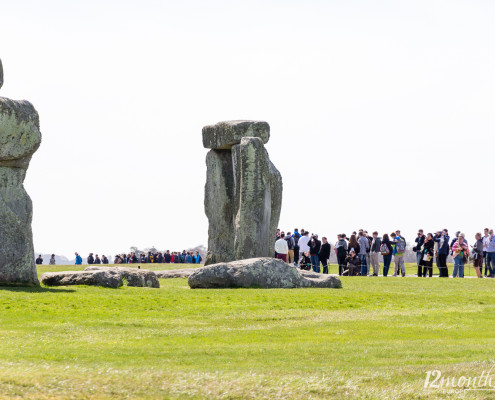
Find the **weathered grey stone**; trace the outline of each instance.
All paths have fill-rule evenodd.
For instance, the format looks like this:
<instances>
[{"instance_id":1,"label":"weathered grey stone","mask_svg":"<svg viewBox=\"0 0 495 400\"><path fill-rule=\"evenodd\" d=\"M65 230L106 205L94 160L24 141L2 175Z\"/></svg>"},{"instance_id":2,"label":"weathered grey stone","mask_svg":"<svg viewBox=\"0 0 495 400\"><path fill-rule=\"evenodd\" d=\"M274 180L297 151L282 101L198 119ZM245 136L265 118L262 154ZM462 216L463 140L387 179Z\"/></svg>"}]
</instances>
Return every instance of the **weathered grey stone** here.
<instances>
[{"instance_id":1,"label":"weathered grey stone","mask_svg":"<svg viewBox=\"0 0 495 400\"><path fill-rule=\"evenodd\" d=\"M159 288L160 286L157 275L152 271L144 269L140 269L125 267L115 267L93 266L85 267L85 271L94 271L109 270L119 274L122 278L126 280L127 286L134 287L142 287Z\"/></svg>"},{"instance_id":2,"label":"weathered grey stone","mask_svg":"<svg viewBox=\"0 0 495 400\"><path fill-rule=\"evenodd\" d=\"M232 156L234 171L235 188L234 195L235 210L234 229L235 233L234 248L234 259L239 260L257 257L270 257L273 253L273 247L276 230L280 215L282 187L281 175L271 162L260 138L242 138L241 143L232 148Z\"/></svg>"},{"instance_id":3,"label":"weathered grey stone","mask_svg":"<svg viewBox=\"0 0 495 400\"><path fill-rule=\"evenodd\" d=\"M154 271L158 278L164 279L171 278L187 278L196 270L193 268L186 268L182 269L167 270L159 271Z\"/></svg>"},{"instance_id":4,"label":"weathered grey stone","mask_svg":"<svg viewBox=\"0 0 495 400\"><path fill-rule=\"evenodd\" d=\"M79 271L46 272L41 277L42 283L48 286L86 285L107 287L112 288L117 288L123 285L123 281L120 273L110 269L105 270Z\"/></svg>"},{"instance_id":5,"label":"weathered grey stone","mask_svg":"<svg viewBox=\"0 0 495 400\"><path fill-rule=\"evenodd\" d=\"M230 261L234 260L234 254L233 197L234 183L231 150L210 150L207 155L206 159L207 171L207 176L205 188L205 198L204 203L206 215L209 221L208 242L208 251L204 265L212 264L223 261Z\"/></svg>"},{"instance_id":6,"label":"weathered grey stone","mask_svg":"<svg viewBox=\"0 0 495 400\"><path fill-rule=\"evenodd\" d=\"M321 287L330 288L342 288L341 280L336 275L306 274L302 275L297 269L281 260L270 258L254 258L252 259L242 260L225 263L220 263L195 269L188 279L188 283L191 288L284 288Z\"/></svg>"},{"instance_id":7,"label":"weathered grey stone","mask_svg":"<svg viewBox=\"0 0 495 400\"><path fill-rule=\"evenodd\" d=\"M4 81L3 74L3 68L1 58L0 60L0 90L3 85L3 79Z\"/></svg>"},{"instance_id":8,"label":"weathered grey stone","mask_svg":"<svg viewBox=\"0 0 495 400\"><path fill-rule=\"evenodd\" d=\"M268 123L264 121L235 120L237 121L228 121L220 122L214 125L206 126L202 129L203 139L203 144L205 148L216 149L229 149L234 145L239 143L243 137L259 137L264 143L268 142L270 135L270 128Z\"/></svg>"},{"instance_id":9,"label":"weathered grey stone","mask_svg":"<svg viewBox=\"0 0 495 400\"><path fill-rule=\"evenodd\" d=\"M41 142L41 134L39 130L39 117L33 106L28 101L15 101L0 97L0 285L39 285L34 259L34 251L31 226L32 214L32 202L25 190L23 184L32 154L37 150Z\"/></svg>"}]
</instances>

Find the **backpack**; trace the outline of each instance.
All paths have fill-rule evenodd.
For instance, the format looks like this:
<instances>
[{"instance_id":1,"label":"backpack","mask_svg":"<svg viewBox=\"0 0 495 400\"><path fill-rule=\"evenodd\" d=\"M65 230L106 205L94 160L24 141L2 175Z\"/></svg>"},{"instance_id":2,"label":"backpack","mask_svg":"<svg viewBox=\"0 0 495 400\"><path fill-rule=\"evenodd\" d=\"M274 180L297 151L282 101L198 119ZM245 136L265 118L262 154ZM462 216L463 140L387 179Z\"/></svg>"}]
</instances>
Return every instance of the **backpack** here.
<instances>
[{"instance_id":1,"label":"backpack","mask_svg":"<svg viewBox=\"0 0 495 400\"><path fill-rule=\"evenodd\" d=\"M295 233L292 237L294 240L294 246L298 246L298 243L301 236L299 235L301 234L295 235Z\"/></svg>"},{"instance_id":2,"label":"backpack","mask_svg":"<svg viewBox=\"0 0 495 400\"><path fill-rule=\"evenodd\" d=\"M406 244L405 240L401 238L397 243L396 246L396 254L400 254L405 253L406 248Z\"/></svg>"},{"instance_id":3,"label":"backpack","mask_svg":"<svg viewBox=\"0 0 495 400\"><path fill-rule=\"evenodd\" d=\"M381 255L389 255L390 253L389 247L385 244L382 244L380 247L380 251Z\"/></svg>"},{"instance_id":4,"label":"backpack","mask_svg":"<svg viewBox=\"0 0 495 400\"><path fill-rule=\"evenodd\" d=\"M293 250L294 248L294 241L292 237L290 236L286 237L285 239L287 243L288 247L289 250Z\"/></svg>"}]
</instances>

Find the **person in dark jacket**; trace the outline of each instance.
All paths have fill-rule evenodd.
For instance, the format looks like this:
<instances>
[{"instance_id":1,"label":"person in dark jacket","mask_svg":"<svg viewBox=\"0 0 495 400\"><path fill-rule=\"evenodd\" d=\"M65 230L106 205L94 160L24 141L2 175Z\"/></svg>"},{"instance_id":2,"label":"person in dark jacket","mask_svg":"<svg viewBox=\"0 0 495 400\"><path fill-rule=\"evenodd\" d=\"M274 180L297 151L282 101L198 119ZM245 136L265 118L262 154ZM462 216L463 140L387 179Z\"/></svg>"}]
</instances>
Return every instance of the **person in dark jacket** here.
<instances>
[{"instance_id":1,"label":"person in dark jacket","mask_svg":"<svg viewBox=\"0 0 495 400\"><path fill-rule=\"evenodd\" d=\"M93 253L90 253L87 258L87 264L94 264L94 260Z\"/></svg>"},{"instance_id":2,"label":"person in dark jacket","mask_svg":"<svg viewBox=\"0 0 495 400\"><path fill-rule=\"evenodd\" d=\"M337 260L339 268L339 275L341 276L346 268L347 247L347 241L345 240L345 236L346 235L342 234L338 236L338 240L335 246L335 250L337 258Z\"/></svg>"},{"instance_id":3,"label":"person in dark jacket","mask_svg":"<svg viewBox=\"0 0 495 400\"><path fill-rule=\"evenodd\" d=\"M171 263L171 255L169 250L167 250L164 256L164 262L167 263Z\"/></svg>"},{"instance_id":4,"label":"person in dark jacket","mask_svg":"<svg viewBox=\"0 0 495 400\"><path fill-rule=\"evenodd\" d=\"M330 257L331 250L331 246L328 242L326 237L322 237L322 242L319 254L319 260L321 263L323 267L323 274L328 274L328 261Z\"/></svg>"},{"instance_id":5,"label":"person in dark jacket","mask_svg":"<svg viewBox=\"0 0 495 400\"><path fill-rule=\"evenodd\" d=\"M415 246L413 247L413 251L415 251L417 260L418 271L421 271L421 261L423 257L422 248L426 238L424 234L423 233L423 229L419 229L418 232L417 236L415 239ZM418 276L420 276L419 273Z\"/></svg>"},{"instance_id":6,"label":"person in dark jacket","mask_svg":"<svg viewBox=\"0 0 495 400\"><path fill-rule=\"evenodd\" d=\"M318 235L314 233L311 237L310 241L308 242L310 258L314 273L315 272L320 273L320 267L319 252L321 247L321 243L318 239Z\"/></svg>"},{"instance_id":7,"label":"person in dark jacket","mask_svg":"<svg viewBox=\"0 0 495 400\"><path fill-rule=\"evenodd\" d=\"M380 251L381 243L381 239L378 235L378 231L374 231L372 235L372 241L370 245L370 262L373 269L373 275L371 276L378 276L380 267L379 260Z\"/></svg>"},{"instance_id":8,"label":"person in dark jacket","mask_svg":"<svg viewBox=\"0 0 495 400\"><path fill-rule=\"evenodd\" d=\"M426 277L428 272L429 277L432 278L434 251L434 245L433 234L428 233L423 244L420 249L422 255L420 261L420 266L418 266L418 277Z\"/></svg>"},{"instance_id":9,"label":"person in dark jacket","mask_svg":"<svg viewBox=\"0 0 495 400\"><path fill-rule=\"evenodd\" d=\"M109 262L108 258L104 255L102 255L102 264L109 264Z\"/></svg>"},{"instance_id":10,"label":"person in dark jacket","mask_svg":"<svg viewBox=\"0 0 495 400\"><path fill-rule=\"evenodd\" d=\"M381 243L381 254L383 257L384 264L383 271L383 276L386 277L388 276L388 272L390 267L393 255L394 245L394 244L390 239L388 234L384 234ZM388 249L388 253L387 255L387 251Z\"/></svg>"},{"instance_id":11,"label":"person in dark jacket","mask_svg":"<svg viewBox=\"0 0 495 400\"><path fill-rule=\"evenodd\" d=\"M299 259L299 247L298 242L301 237L301 235L298 230L298 228L295 228L292 237L294 240L294 265L298 265Z\"/></svg>"},{"instance_id":12,"label":"person in dark jacket","mask_svg":"<svg viewBox=\"0 0 495 400\"><path fill-rule=\"evenodd\" d=\"M472 247L472 254L473 266L476 272L478 278L482 278L483 276L482 272L483 258L483 242L481 233L476 233L475 238L475 245L470 247Z\"/></svg>"},{"instance_id":13,"label":"person in dark jacket","mask_svg":"<svg viewBox=\"0 0 495 400\"><path fill-rule=\"evenodd\" d=\"M449 243L450 238L448 234L448 230L444 229L440 236L436 235L435 234L434 241L438 243L438 259L439 277L449 277L448 273L447 260L448 255L450 250Z\"/></svg>"},{"instance_id":14,"label":"person in dark jacket","mask_svg":"<svg viewBox=\"0 0 495 400\"><path fill-rule=\"evenodd\" d=\"M94 260L94 264L101 264L101 260L97 254L96 255Z\"/></svg>"},{"instance_id":15,"label":"person in dark jacket","mask_svg":"<svg viewBox=\"0 0 495 400\"><path fill-rule=\"evenodd\" d=\"M41 256L40 254L36 260L36 264L39 265L43 264L43 258Z\"/></svg>"},{"instance_id":16,"label":"person in dark jacket","mask_svg":"<svg viewBox=\"0 0 495 400\"><path fill-rule=\"evenodd\" d=\"M354 250L355 249L351 249L346 259L346 263L348 267L343 273L344 276L356 276L360 274L361 266L361 260L357 256Z\"/></svg>"}]
</instances>

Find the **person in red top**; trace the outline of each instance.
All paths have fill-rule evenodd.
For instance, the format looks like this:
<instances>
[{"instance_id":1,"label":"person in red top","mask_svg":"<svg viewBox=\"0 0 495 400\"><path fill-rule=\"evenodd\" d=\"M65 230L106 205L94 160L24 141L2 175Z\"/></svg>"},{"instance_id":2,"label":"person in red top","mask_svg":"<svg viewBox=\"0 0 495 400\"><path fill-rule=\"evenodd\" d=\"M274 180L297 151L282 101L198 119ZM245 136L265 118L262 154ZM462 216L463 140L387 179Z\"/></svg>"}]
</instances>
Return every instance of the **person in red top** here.
<instances>
[{"instance_id":1,"label":"person in red top","mask_svg":"<svg viewBox=\"0 0 495 400\"><path fill-rule=\"evenodd\" d=\"M455 279L458 275L459 278L464 278L464 265L469 255L469 249L467 244L465 240L464 234L461 233L459 236L457 241L453 244L452 249L454 261L454 265L453 276Z\"/></svg>"}]
</instances>

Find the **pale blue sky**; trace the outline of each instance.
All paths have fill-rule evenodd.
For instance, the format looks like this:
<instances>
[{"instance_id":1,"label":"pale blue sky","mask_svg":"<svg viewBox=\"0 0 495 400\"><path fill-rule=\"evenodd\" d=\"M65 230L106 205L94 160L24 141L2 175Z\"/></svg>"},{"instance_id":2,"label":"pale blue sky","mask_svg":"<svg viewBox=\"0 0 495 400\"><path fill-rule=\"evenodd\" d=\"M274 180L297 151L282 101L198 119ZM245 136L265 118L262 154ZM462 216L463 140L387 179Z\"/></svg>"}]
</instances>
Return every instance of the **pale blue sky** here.
<instances>
[{"instance_id":1,"label":"pale blue sky","mask_svg":"<svg viewBox=\"0 0 495 400\"><path fill-rule=\"evenodd\" d=\"M114 254L132 245L176 249L207 243L207 221L202 208L206 150L202 148L201 128L205 125L228 119L260 119L270 122L272 137L266 148L285 179L281 229L300 227L332 237L338 232L362 228L383 232L401 228L410 239L419 226L428 231L444 228L465 230L468 236L494 222L490 207L494 147L495 97L494 3L487 1L248 1L26 1L0 0L0 56L4 62L5 80L0 96L30 100L40 113L43 142L30 167L25 185L34 202L33 228L36 250L70 255L75 251Z\"/></svg>"}]
</instances>

